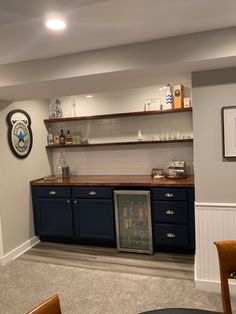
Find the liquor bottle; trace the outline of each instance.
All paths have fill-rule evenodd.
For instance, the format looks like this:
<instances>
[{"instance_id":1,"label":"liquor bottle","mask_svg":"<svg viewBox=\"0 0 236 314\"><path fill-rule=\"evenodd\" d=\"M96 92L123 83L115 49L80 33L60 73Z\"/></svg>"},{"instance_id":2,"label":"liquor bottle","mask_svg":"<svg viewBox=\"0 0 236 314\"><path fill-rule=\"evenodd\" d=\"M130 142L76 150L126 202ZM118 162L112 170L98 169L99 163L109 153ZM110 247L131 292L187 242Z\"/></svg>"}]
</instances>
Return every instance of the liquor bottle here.
<instances>
[{"instance_id":1,"label":"liquor bottle","mask_svg":"<svg viewBox=\"0 0 236 314\"><path fill-rule=\"evenodd\" d=\"M72 136L69 129L68 131L67 129L67 132L65 140L65 145L71 145L72 143Z\"/></svg>"},{"instance_id":2,"label":"liquor bottle","mask_svg":"<svg viewBox=\"0 0 236 314\"><path fill-rule=\"evenodd\" d=\"M61 128L61 133L59 137L59 144L61 145L65 145L65 136L63 131Z\"/></svg>"},{"instance_id":3,"label":"liquor bottle","mask_svg":"<svg viewBox=\"0 0 236 314\"><path fill-rule=\"evenodd\" d=\"M53 142L54 145L59 145L60 143L59 134L57 130L55 134L54 133Z\"/></svg>"},{"instance_id":4,"label":"liquor bottle","mask_svg":"<svg viewBox=\"0 0 236 314\"><path fill-rule=\"evenodd\" d=\"M167 84L166 96L166 100L164 108L165 110L172 109L172 95L171 88L170 84Z\"/></svg>"},{"instance_id":5,"label":"liquor bottle","mask_svg":"<svg viewBox=\"0 0 236 314\"><path fill-rule=\"evenodd\" d=\"M48 146L52 146L54 144L53 135L50 128L48 130L47 138L47 142Z\"/></svg>"}]
</instances>

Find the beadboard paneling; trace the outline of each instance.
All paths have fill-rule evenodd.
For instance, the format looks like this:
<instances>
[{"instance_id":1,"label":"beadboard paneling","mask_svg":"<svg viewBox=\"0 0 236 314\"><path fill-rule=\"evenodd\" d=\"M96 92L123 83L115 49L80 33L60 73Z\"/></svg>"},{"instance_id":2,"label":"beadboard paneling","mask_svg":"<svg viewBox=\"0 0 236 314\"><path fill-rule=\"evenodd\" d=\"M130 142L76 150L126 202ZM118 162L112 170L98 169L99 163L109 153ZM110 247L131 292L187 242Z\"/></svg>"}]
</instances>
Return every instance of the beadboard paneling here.
<instances>
[{"instance_id":1,"label":"beadboard paneling","mask_svg":"<svg viewBox=\"0 0 236 314\"><path fill-rule=\"evenodd\" d=\"M196 235L196 246L195 269L195 277L196 285L204 289L204 282L207 290L207 286L211 287L214 283L217 287L216 291L220 288L218 284L220 280L217 250L213 242L219 240L236 239L236 203L229 204L207 203L195 203ZM236 292L236 285L233 290Z\"/></svg>"}]
</instances>

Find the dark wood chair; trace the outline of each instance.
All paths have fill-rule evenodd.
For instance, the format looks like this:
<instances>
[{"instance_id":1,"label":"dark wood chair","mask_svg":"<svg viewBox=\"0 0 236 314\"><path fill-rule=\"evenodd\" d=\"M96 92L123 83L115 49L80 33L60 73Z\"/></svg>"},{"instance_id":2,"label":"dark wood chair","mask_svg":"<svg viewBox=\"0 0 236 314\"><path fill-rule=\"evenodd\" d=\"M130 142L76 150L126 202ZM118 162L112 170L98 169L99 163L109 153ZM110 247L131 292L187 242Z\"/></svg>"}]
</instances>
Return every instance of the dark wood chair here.
<instances>
[{"instance_id":1,"label":"dark wood chair","mask_svg":"<svg viewBox=\"0 0 236 314\"><path fill-rule=\"evenodd\" d=\"M214 243L216 246L218 251L219 263L220 272L221 284L221 294L222 298L223 310L225 314L232 314L232 311L230 297L229 286L228 279L236 279L236 240L226 240L224 241L215 241Z\"/></svg>"},{"instance_id":2,"label":"dark wood chair","mask_svg":"<svg viewBox=\"0 0 236 314\"><path fill-rule=\"evenodd\" d=\"M43 302L26 314L61 314L61 309L60 305L59 296L56 294Z\"/></svg>"},{"instance_id":3,"label":"dark wood chair","mask_svg":"<svg viewBox=\"0 0 236 314\"><path fill-rule=\"evenodd\" d=\"M223 308L224 312L220 312L202 310L194 309L174 308L154 310L141 313L139 314L199 314L224 314L232 314L228 279L236 279L236 240L225 240L223 241L215 241L214 243L217 248L219 260L220 275L221 283L221 292Z\"/></svg>"}]
</instances>

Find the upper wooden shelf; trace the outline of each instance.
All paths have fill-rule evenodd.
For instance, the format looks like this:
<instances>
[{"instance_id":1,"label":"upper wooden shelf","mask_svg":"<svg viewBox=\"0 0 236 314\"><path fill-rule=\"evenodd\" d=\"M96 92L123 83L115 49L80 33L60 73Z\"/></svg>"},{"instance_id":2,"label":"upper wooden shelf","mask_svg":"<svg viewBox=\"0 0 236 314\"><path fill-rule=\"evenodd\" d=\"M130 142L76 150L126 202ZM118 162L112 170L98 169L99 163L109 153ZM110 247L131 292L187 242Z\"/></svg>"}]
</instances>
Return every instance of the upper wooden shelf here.
<instances>
[{"instance_id":1,"label":"upper wooden shelf","mask_svg":"<svg viewBox=\"0 0 236 314\"><path fill-rule=\"evenodd\" d=\"M45 119L44 122L47 123L67 122L71 121L88 120L97 119L116 118L123 117L140 116L158 114L176 113L179 112L187 112L192 111L192 106L191 108L173 109L168 110L142 111L135 112L117 113L101 115L86 116L74 117L57 118Z\"/></svg>"}]
</instances>

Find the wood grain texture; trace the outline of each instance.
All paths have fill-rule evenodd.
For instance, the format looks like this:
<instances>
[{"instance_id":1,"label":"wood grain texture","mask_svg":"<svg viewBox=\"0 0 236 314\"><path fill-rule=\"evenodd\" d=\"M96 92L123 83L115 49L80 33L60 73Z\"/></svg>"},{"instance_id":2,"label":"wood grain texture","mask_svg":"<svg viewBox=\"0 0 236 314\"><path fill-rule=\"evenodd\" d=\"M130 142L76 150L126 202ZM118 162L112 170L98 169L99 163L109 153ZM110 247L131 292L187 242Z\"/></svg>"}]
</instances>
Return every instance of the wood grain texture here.
<instances>
[{"instance_id":1,"label":"wood grain texture","mask_svg":"<svg viewBox=\"0 0 236 314\"><path fill-rule=\"evenodd\" d=\"M30 182L31 186L41 185L44 186L50 186L54 185L63 186L120 186L144 186L151 187L149 186L158 187L194 187L194 179L192 175L186 178L180 179L169 179L165 178L158 180L154 179L150 176L145 175L135 176L131 175L127 175L113 176L115 175L107 176L88 176L84 175L82 176L71 176L70 178L62 179L60 178L51 180L42 178L40 179L34 180Z\"/></svg>"},{"instance_id":2,"label":"wood grain texture","mask_svg":"<svg viewBox=\"0 0 236 314\"><path fill-rule=\"evenodd\" d=\"M117 249L87 246L41 242L19 257L19 259L23 260L69 266L93 269L110 271L114 272L127 273L152 276L184 279L193 280L194 276L194 257L193 255L162 253L156 253L153 255L149 255L118 252Z\"/></svg>"}]
</instances>

